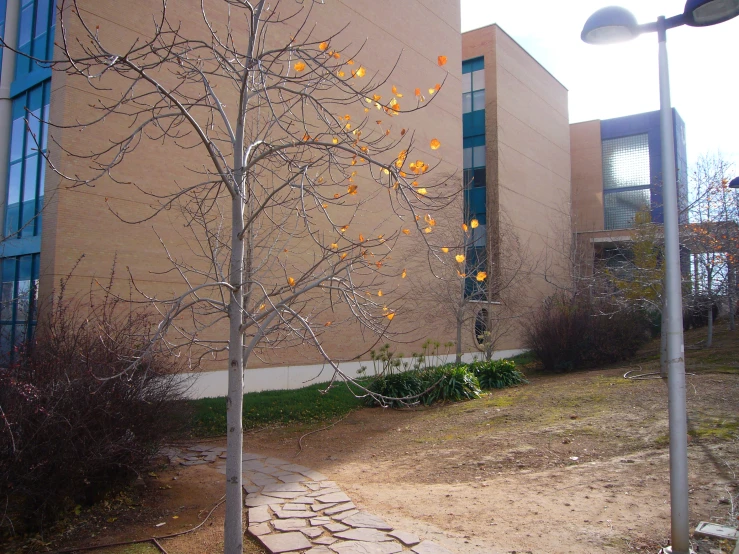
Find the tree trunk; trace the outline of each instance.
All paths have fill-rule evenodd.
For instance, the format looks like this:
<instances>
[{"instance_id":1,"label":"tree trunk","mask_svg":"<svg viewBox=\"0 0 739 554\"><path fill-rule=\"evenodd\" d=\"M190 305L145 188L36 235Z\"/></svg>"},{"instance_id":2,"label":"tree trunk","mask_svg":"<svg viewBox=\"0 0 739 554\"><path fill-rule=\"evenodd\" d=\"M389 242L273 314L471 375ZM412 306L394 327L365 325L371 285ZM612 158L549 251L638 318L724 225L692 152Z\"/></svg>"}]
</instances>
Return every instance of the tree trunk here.
<instances>
[{"instance_id":1,"label":"tree trunk","mask_svg":"<svg viewBox=\"0 0 739 554\"><path fill-rule=\"evenodd\" d=\"M708 319L708 328L706 342L706 346L707 348L712 346L713 326L713 302L709 300L709 304L707 309Z\"/></svg>"},{"instance_id":2,"label":"tree trunk","mask_svg":"<svg viewBox=\"0 0 739 554\"><path fill-rule=\"evenodd\" d=\"M456 352L455 363L459 365L462 361L462 337L463 325L464 321L458 312L458 314L456 325Z\"/></svg>"},{"instance_id":3,"label":"tree trunk","mask_svg":"<svg viewBox=\"0 0 739 554\"><path fill-rule=\"evenodd\" d=\"M241 554L243 550L243 522L242 456L243 446L242 417L243 409L243 373L244 361L243 334L241 329L243 296L242 277L244 254L244 242L239 236L243 224L243 202L240 194L232 199L232 248L230 268L230 284L234 287L229 304L229 363L227 409L227 449L226 472L226 510L224 528L224 554Z\"/></svg>"},{"instance_id":4,"label":"tree trunk","mask_svg":"<svg viewBox=\"0 0 739 554\"><path fill-rule=\"evenodd\" d=\"M728 294L727 294L729 314L729 329L733 332L735 329L735 311L733 299L735 288L736 290L736 277L733 266L730 262L728 265Z\"/></svg>"}]
</instances>

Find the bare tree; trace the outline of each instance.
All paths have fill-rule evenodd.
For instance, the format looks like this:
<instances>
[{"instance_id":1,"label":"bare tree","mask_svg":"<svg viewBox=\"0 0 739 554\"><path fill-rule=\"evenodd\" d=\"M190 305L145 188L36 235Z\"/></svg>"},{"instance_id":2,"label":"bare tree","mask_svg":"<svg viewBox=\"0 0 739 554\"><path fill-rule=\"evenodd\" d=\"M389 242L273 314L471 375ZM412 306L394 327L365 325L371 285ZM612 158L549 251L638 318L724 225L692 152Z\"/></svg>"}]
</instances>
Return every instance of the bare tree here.
<instances>
[{"instance_id":1,"label":"bare tree","mask_svg":"<svg viewBox=\"0 0 739 554\"><path fill-rule=\"evenodd\" d=\"M53 169L73 186L91 186L101 179L145 196L153 209L144 216L132 216L111 199L110 208L124 222L141 223L176 208L188 235L183 252L174 251L163 237L162 250L184 286L174 298L158 298L136 283L137 290L161 313L161 322L147 351L187 352L193 362L226 359L228 369L225 552L242 552L242 425L244 369L251 357L310 346L334 369L332 382L347 378L321 342L335 328L365 334L370 345L387 334L392 320L402 308L405 251L423 245L440 254L430 243L434 220L448 201L444 178L430 179L433 167L419 156L414 133L395 123L397 116L426 106L445 81L444 69L404 95L388 80L392 73L371 75L361 63L363 45L354 45L341 34L317 37L308 17L320 2L284 0L271 5L263 0L229 0L201 4L202 20L196 29L172 20L165 0L149 34L122 45L119 38L105 36L85 12L82 0L60 0L61 21L58 40L63 59L53 64L78 85L96 93L96 116L73 127L110 127L110 141L88 153L56 144L63 157L74 158L74 173L57 162ZM167 146L176 159L159 163L185 163L190 171L190 182L137 182L127 175L127 159L156 144ZM442 145L434 138L422 146L427 155ZM384 215L370 224L367 213Z\"/></svg>"}]
</instances>

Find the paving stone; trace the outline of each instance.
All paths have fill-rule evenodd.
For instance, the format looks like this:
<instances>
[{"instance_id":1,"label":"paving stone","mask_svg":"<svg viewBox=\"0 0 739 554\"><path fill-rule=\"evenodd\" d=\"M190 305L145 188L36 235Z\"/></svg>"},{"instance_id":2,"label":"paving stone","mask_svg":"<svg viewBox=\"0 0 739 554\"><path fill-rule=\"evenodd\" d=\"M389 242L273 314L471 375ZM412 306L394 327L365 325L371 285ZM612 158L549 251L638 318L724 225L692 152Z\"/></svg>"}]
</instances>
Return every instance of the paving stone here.
<instances>
[{"instance_id":1,"label":"paving stone","mask_svg":"<svg viewBox=\"0 0 739 554\"><path fill-rule=\"evenodd\" d=\"M370 542L354 541L348 541L344 542L337 542L328 547L338 554L394 554L402 551L403 549L399 543L391 542L374 543Z\"/></svg>"},{"instance_id":2,"label":"paving stone","mask_svg":"<svg viewBox=\"0 0 739 554\"><path fill-rule=\"evenodd\" d=\"M203 452L208 451L210 447L201 445L194 445L196 446L189 447L188 450L194 452Z\"/></svg>"},{"instance_id":3,"label":"paving stone","mask_svg":"<svg viewBox=\"0 0 739 554\"><path fill-rule=\"evenodd\" d=\"M286 511L279 509L274 511L278 518L283 519L297 518L306 519L311 519L315 517L315 513L308 511Z\"/></svg>"},{"instance_id":4,"label":"paving stone","mask_svg":"<svg viewBox=\"0 0 739 554\"><path fill-rule=\"evenodd\" d=\"M289 465L287 464L289 463L284 460L272 457L269 457L264 460L265 465L278 466Z\"/></svg>"},{"instance_id":5,"label":"paving stone","mask_svg":"<svg viewBox=\"0 0 739 554\"><path fill-rule=\"evenodd\" d=\"M326 504L322 503L312 503L311 508L312 510L316 512L320 512L328 508L330 508L337 505L336 503L330 503Z\"/></svg>"},{"instance_id":6,"label":"paving stone","mask_svg":"<svg viewBox=\"0 0 739 554\"><path fill-rule=\"evenodd\" d=\"M329 545L334 543L337 542L337 539L331 536L324 536L326 537L321 537L317 538L312 541L314 544L325 545Z\"/></svg>"},{"instance_id":7,"label":"paving stone","mask_svg":"<svg viewBox=\"0 0 739 554\"><path fill-rule=\"evenodd\" d=\"M324 546L320 546L309 549L305 554L332 554L332 553L329 549Z\"/></svg>"},{"instance_id":8,"label":"paving stone","mask_svg":"<svg viewBox=\"0 0 739 554\"><path fill-rule=\"evenodd\" d=\"M283 465L280 465L281 469L295 473L301 473L304 471L310 471L310 468L301 465L295 464L287 464Z\"/></svg>"},{"instance_id":9,"label":"paving stone","mask_svg":"<svg viewBox=\"0 0 739 554\"><path fill-rule=\"evenodd\" d=\"M315 498L329 494L340 493L344 492L341 489L337 488L332 488L330 489L324 489L313 492L307 494L307 496Z\"/></svg>"},{"instance_id":10,"label":"paving stone","mask_svg":"<svg viewBox=\"0 0 739 554\"><path fill-rule=\"evenodd\" d=\"M247 477L257 485L263 486L271 484L275 484L279 482L274 478L260 473L256 473L252 476Z\"/></svg>"},{"instance_id":11,"label":"paving stone","mask_svg":"<svg viewBox=\"0 0 739 554\"><path fill-rule=\"evenodd\" d=\"M336 482L332 481L324 481L320 483L320 488L338 488L338 486Z\"/></svg>"},{"instance_id":12,"label":"paving stone","mask_svg":"<svg viewBox=\"0 0 739 554\"><path fill-rule=\"evenodd\" d=\"M246 461L258 459L263 459L266 457L258 454L244 452L243 454L242 452L242 461Z\"/></svg>"},{"instance_id":13,"label":"paving stone","mask_svg":"<svg viewBox=\"0 0 739 554\"><path fill-rule=\"evenodd\" d=\"M248 532L255 536L259 536L268 534L272 532L272 531L268 523L264 522L262 523L258 523L254 525L249 525Z\"/></svg>"},{"instance_id":14,"label":"paving stone","mask_svg":"<svg viewBox=\"0 0 739 554\"><path fill-rule=\"evenodd\" d=\"M248 513L248 521L250 525L260 523L271 521L271 514L267 505L260 506L249 508Z\"/></svg>"},{"instance_id":15,"label":"paving stone","mask_svg":"<svg viewBox=\"0 0 739 554\"><path fill-rule=\"evenodd\" d=\"M207 463L209 463L204 460L185 460L180 462L180 465L187 466L191 466L207 464ZM224 475L225 473L225 468L224 470Z\"/></svg>"},{"instance_id":16,"label":"paving stone","mask_svg":"<svg viewBox=\"0 0 739 554\"><path fill-rule=\"evenodd\" d=\"M397 539L403 544L407 546L414 546L420 543L420 539L415 535L408 532L395 530L387 534Z\"/></svg>"},{"instance_id":17,"label":"paving stone","mask_svg":"<svg viewBox=\"0 0 739 554\"><path fill-rule=\"evenodd\" d=\"M328 478L319 472L313 470L309 470L307 471L301 471L300 473L305 476L313 480L314 481L319 481L317 482L328 480L326 479Z\"/></svg>"},{"instance_id":18,"label":"paving stone","mask_svg":"<svg viewBox=\"0 0 739 554\"><path fill-rule=\"evenodd\" d=\"M262 488L262 495L267 496L289 500L299 497L304 494L300 492L278 491L267 491Z\"/></svg>"},{"instance_id":19,"label":"paving stone","mask_svg":"<svg viewBox=\"0 0 739 554\"><path fill-rule=\"evenodd\" d=\"M298 474L290 474L286 475L282 475L277 478L286 483L295 483L307 480L305 476Z\"/></svg>"},{"instance_id":20,"label":"paving stone","mask_svg":"<svg viewBox=\"0 0 739 554\"><path fill-rule=\"evenodd\" d=\"M273 467L269 466L265 466L261 468L257 468L257 471L273 476L291 475L294 473L284 471L278 468Z\"/></svg>"},{"instance_id":21,"label":"paving stone","mask_svg":"<svg viewBox=\"0 0 739 554\"><path fill-rule=\"evenodd\" d=\"M357 529L352 529L336 533L334 533L334 536L340 539L370 542L378 542L391 541L394 539L383 532L374 529L364 528L359 528Z\"/></svg>"},{"instance_id":22,"label":"paving stone","mask_svg":"<svg viewBox=\"0 0 739 554\"><path fill-rule=\"evenodd\" d=\"M309 482L304 484L310 489L314 491L318 491L320 488L320 483L314 482Z\"/></svg>"},{"instance_id":23,"label":"paving stone","mask_svg":"<svg viewBox=\"0 0 739 554\"><path fill-rule=\"evenodd\" d=\"M204 459L205 461L211 463L209 462L213 462L217 460L217 455L215 454L209 454L204 457Z\"/></svg>"},{"instance_id":24,"label":"paving stone","mask_svg":"<svg viewBox=\"0 0 739 554\"><path fill-rule=\"evenodd\" d=\"M248 494L244 501L245 506L250 508L260 506L264 506L274 504L276 499L272 497L270 497L259 495L252 496Z\"/></svg>"},{"instance_id":25,"label":"paving stone","mask_svg":"<svg viewBox=\"0 0 739 554\"><path fill-rule=\"evenodd\" d=\"M299 492L304 495L307 492L305 487L298 483L277 483L270 485L266 485L263 490L266 492L280 491L287 492Z\"/></svg>"},{"instance_id":26,"label":"paving stone","mask_svg":"<svg viewBox=\"0 0 739 554\"><path fill-rule=\"evenodd\" d=\"M244 485L243 487L247 494L256 493L262 490L262 487L255 485L252 484L248 485Z\"/></svg>"},{"instance_id":27,"label":"paving stone","mask_svg":"<svg viewBox=\"0 0 739 554\"><path fill-rule=\"evenodd\" d=\"M364 512L359 512L342 520L343 523L356 528L371 528L389 531L393 530L393 527L380 518L371 514ZM334 519L338 519L336 516Z\"/></svg>"},{"instance_id":28,"label":"paving stone","mask_svg":"<svg viewBox=\"0 0 739 554\"><path fill-rule=\"evenodd\" d=\"M344 492L340 492L338 493L334 493L316 497L317 501L324 503L329 503L350 502L351 500Z\"/></svg>"},{"instance_id":29,"label":"paving stone","mask_svg":"<svg viewBox=\"0 0 739 554\"><path fill-rule=\"evenodd\" d=\"M317 518L312 518L310 521L313 526L327 525L332 523L331 519L327 517L315 517Z\"/></svg>"},{"instance_id":30,"label":"paving stone","mask_svg":"<svg viewBox=\"0 0 739 554\"><path fill-rule=\"evenodd\" d=\"M281 508L286 511L305 511L305 505L301 504L287 503Z\"/></svg>"},{"instance_id":31,"label":"paving stone","mask_svg":"<svg viewBox=\"0 0 739 554\"><path fill-rule=\"evenodd\" d=\"M346 503L337 505L334 507L325 510L325 515L332 515L347 511L356 508L355 504L351 502Z\"/></svg>"},{"instance_id":32,"label":"paving stone","mask_svg":"<svg viewBox=\"0 0 739 554\"><path fill-rule=\"evenodd\" d=\"M260 470L266 469L263 463L259 460L242 460L242 469L245 470L262 471Z\"/></svg>"},{"instance_id":33,"label":"paving stone","mask_svg":"<svg viewBox=\"0 0 739 554\"><path fill-rule=\"evenodd\" d=\"M294 504L295 503L307 505L313 505L315 500L306 496L302 496L291 500Z\"/></svg>"},{"instance_id":34,"label":"paving stone","mask_svg":"<svg viewBox=\"0 0 739 554\"><path fill-rule=\"evenodd\" d=\"M224 453L217 456L221 459L227 459L227 454Z\"/></svg>"},{"instance_id":35,"label":"paving stone","mask_svg":"<svg viewBox=\"0 0 739 554\"><path fill-rule=\"evenodd\" d=\"M283 520L276 520L272 522L275 530L279 532L298 530L307 526L305 521L301 519L285 519Z\"/></svg>"},{"instance_id":36,"label":"paving stone","mask_svg":"<svg viewBox=\"0 0 739 554\"><path fill-rule=\"evenodd\" d=\"M331 516L334 520L338 521L342 521L347 518L354 515L359 513L359 511L357 510L351 510L346 512L345 512Z\"/></svg>"},{"instance_id":37,"label":"paving stone","mask_svg":"<svg viewBox=\"0 0 739 554\"><path fill-rule=\"evenodd\" d=\"M226 470L225 465L224 467L218 468L217 471L219 473L226 475Z\"/></svg>"},{"instance_id":38,"label":"paving stone","mask_svg":"<svg viewBox=\"0 0 739 554\"><path fill-rule=\"evenodd\" d=\"M340 523L330 523L325 525L325 528L332 533L336 533L344 531L348 529L349 529L349 527Z\"/></svg>"},{"instance_id":39,"label":"paving stone","mask_svg":"<svg viewBox=\"0 0 739 554\"><path fill-rule=\"evenodd\" d=\"M194 461L203 459L202 458L202 457L198 455L199 456L185 456L184 459L190 461Z\"/></svg>"},{"instance_id":40,"label":"paving stone","mask_svg":"<svg viewBox=\"0 0 739 554\"><path fill-rule=\"evenodd\" d=\"M314 539L321 536L324 532L321 528L313 527L305 527L305 528L298 529L304 534L310 538Z\"/></svg>"},{"instance_id":41,"label":"paving stone","mask_svg":"<svg viewBox=\"0 0 739 554\"><path fill-rule=\"evenodd\" d=\"M283 533L259 536L258 538L271 554L278 554L286 552L290 552L309 549L313 546L301 532L290 532L288 533Z\"/></svg>"},{"instance_id":42,"label":"paving stone","mask_svg":"<svg viewBox=\"0 0 739 554\"><path fill-rule=\"evenodd\" d=\"M453 554L452 552L441 546L437 544L430 541L426 540L415 546L411 549L413 553L420 554Z\"/></svg>"}]
</instances>

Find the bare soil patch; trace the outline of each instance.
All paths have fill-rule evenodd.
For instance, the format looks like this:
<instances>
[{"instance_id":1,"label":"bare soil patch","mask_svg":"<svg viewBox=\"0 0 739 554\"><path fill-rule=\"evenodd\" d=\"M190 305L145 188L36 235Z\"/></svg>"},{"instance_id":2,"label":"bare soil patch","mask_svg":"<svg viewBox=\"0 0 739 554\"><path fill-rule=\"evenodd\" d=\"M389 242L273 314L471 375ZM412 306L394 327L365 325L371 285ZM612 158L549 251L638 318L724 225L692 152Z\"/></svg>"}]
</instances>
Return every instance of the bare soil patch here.
<instances>
[{"instance_id":1,"label":"bare soil patch","mask_svg":"<svg viewBox=\"0 0 739 554\"><path fill-rule=\"evenodd\" d=\"M361 409L329 428L304 438L302 452L297 445L301 435L321 427L291 426L264 430L245 436L245 450L295 461L324 473L341 486L361 508L386 518L392 525L442 544L458 554L526 552L570 553L656 552L669 538L669 481L666 383L661 380L628 380L622 376L628 370L657 371L658 343L652 343L631 366L560 375L543 375L529 371L530 385L496 392L472 402L410 410ZM705 330L691 331L686 337L689 376L687 390L690 437L691 528L701 520L727 523L731 506L726 499L737 494L739 459L739 374L738 335L719 328L713 349L690 348L702 338ZM168 533L195 526L222 495L222 476L212 465L165 469L147 481L146 507L135 520L123 518L95 529L96 537L67 536L67 544L106 542ZM222 552L222 508L196 533L162 542L171 553ZM708 552L707 543L701 543L699 552ZM257 546L248 545L248 552L260 552ZM142 549L119 552L155 552Z\"/></svg>"}]
</instances>

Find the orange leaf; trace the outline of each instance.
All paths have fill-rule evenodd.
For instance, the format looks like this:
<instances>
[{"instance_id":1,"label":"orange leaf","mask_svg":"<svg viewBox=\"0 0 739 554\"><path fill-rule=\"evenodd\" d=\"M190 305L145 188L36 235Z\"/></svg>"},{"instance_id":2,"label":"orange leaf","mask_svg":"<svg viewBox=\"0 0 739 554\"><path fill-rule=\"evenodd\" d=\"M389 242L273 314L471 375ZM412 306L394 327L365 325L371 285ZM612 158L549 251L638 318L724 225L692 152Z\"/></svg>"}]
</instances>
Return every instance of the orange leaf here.
<instances>
[{"instance_id":1,"label":"orange leaf","mask_svg":"<svg viewBox=\"0 0 739 554\"><path fill-rule=\"evenodd\" d=\"M355 63L353 59L351 59L346 62L349 65L354 65L354 63Z\"/></svg>"},{"instance_id":2,"label":"orange leaf","mask_svg":"<svg viewBox=\"0 0 739 554\"><path fill-rule=\"evenodd\" d=\"M421 91L420 88L416 88L414 92L416 97L421 95Z\"/></svg>"},{"instance_id":3,"label":"orange leaf","mask_svg":"<svg viewBox=\"0 0 739 554\"><path fill-rule=\"evenodd\" d=\"M294 278L290 277L287 280L288 283L290 287L294 287L296 282L295 282Z\"/></svg>"},{"instance_id":4,"label":"orange leaf","mask_svg":"<svg viewBox=\"0 0 739 554\"><path fill-rule=\"evenodd\" d=\"M349 224L345 225L340 228L340 232L343 233L349 228Z\"/></svg>"},{"instance_id":5,"label":"orange leaf","mask_svg":"<svg viewBox=\"0 0 739 554\"><path fill-rule=\"evenodd\" d=\"M434 88L437 92L438 91L441 89L441 84L439 84L437 83Z\"/></svg>"},{"instance_id":6,"label":"orange leaf","mask_svg":"<svg viewBox=\"0 0 739 554\"><path fill-rule=\"evenodd\" d=\"M441 249L443 253L447 253L449 252L449 248L447 247L442 247Z\"/></svg>"},{"instance_id":7,"label":"orange leaf","mask_svg":"<svg viewBox=\"0 0 739 554\"><path fill-rule=\"evenodd\" d=\"M440 148L441 144L439 140L435 138L431 140L430 145L430 146L432 150L436 150Z\"/></svg>"},{"instance_id":8,"label":"orange leaf","mask_svg":"<svg viewBox=\"0 0 739 554\"><path fill-rule=\"evenodd\" d=\"M332 323L331 321L327 321L324 325L326 327L330 326Z\"/></svg>"},{"instance_id":9,"label":"orange leaf","mask_svg":"<svg viewBox=\"0 0 739 554\"><path fill-rule=\"evenodd\" d=\"M339 52L335 52L334 51L333 56L335 59L339 59L341 56Z\"/></svg>"},{"instance_id":10,"label":"orange leaf","mask_svg":"<svg viewBox=\"0 0 739 554\"><path fill-rule=\"evenodd\" d=\"M340 198L340 194L339 193L335 193L334 195L334 199L338 199Z\"/></svg>"},{"instance_id":11,"label":"orange leaf","mask_svg":"<svg viewBox=\"0 0 739 554\"><path fill-rule=\"evenodd\" d=\"M305 70L306 68L306 64L304 63L305 62L299 61L295 63L294 68L297 72L301 72Z\"/></svg>"},{"instance_id":12,"label":"orange leaf","mask_svg":"<svg viewBox=\"0 0 739 554\"><path fill-rule=\"evenodd\" d=\"M383 294L382 290L378 290L377 296L380 297L384 296L383 295Z\"/></svg>"},{"instance_id":13,"label":"orange leaf","mask_svg":"<svg viewBox=\"0 0 739 554\"><path fill-rule=\"evenodd\" d=\"M403 94L398 92L398 91L395 85L393 85L392 88L392 93L400 98L403 97Z\"/></svg>"},{"instance_id":14,"label":"orange leaf","mask_svg":"<svg viewBox=\"0 0 739 554\"><path fill-rule=\"evenodd\" d=\"M462 227L463 231L466 232L468 231L468 226L464 223L463 222Z\"/></svg>"},{"instance_id":15,"label":"orange leaf","mask_svg":"<svg viewBox=\"0 0 739 554\"><path fill-rule=\"evenodd\" d=\"M302 139L304 141L309 141L311 137L306 133L305 133Z\"/></svg>"},{"instance_id":16,"label":"orange leaf","mask_svg":"<svg viewBox=\"0 0 739 554\"><path fill-rule=\"evenodd\" d=\"M447 57L442 55L437 57L439 58L437 59L439 67L440 66L444 66L447 62Z\"/></svg>"},{"instance_id":17,"label":"orange leaf","mask_svg":"<svg viewBox=\"0 0 739 554\"><path fill-rule=\"evenodd\" d=\"M338 248L338 244L336 243L331 243L330 248L334 250L337 250Z\"/></svg>"},{"instance_id":18,"label":"orange leaf","mask_svg":"<svg viewBox=\"0 0 739 554\"><path fill-rule=\"evenodd\" d=\"M403 234L408 235L410 234L410 230L408 229L404 229L402 230Z\"/></svg>"},{"instance_id":19,"label":"orange leaf","mask_svg":"<svg viewBox=\"0 0 739 554\"><path fill-rule=\"evenodd\" d=\"M405 279L407 275L406 269L403 269L402 273L401 274L401 278Z\"/></svg>"},{"instance_id":20,"label":"orange leaf","mask_svg":"<svg viewBox=\"0 0 739 554\"><path fill-rule=\"evenodd\" d=\"M395 315L392 311L386 315L386 316L391 322Z\"/></svg>"},{"instance_id":21,"label":"orange leaf","mask_svg":"<svg viewBox=\"0 0 739 554\"><path fill-rule=\"evenodd\" d=\"M345 252L341 254L340 259L342 260L346 258L347 257L347 253Z\"/></svg>"},{"instance_id":22,"label":"orange leaf","mask_svg":"<svg viewBox=\"0 0 739 554\"><path fill-rule=\"evenodd\" d=\"M357 193L357 185L351 184L353 185L349 185L347 189L348 193L352 195L356 195Z\"/></svg>"},{"instance_id":23,"label":"orange leaf","mask_svg":"<svg viewBox=\"0 0 739 554\"><path fill-rule=\"evenodd\" d=\"M366 240L365 239L364 237L360 232L359 237L359 242L362 243Z\"/></svg>"}]
</instances>

